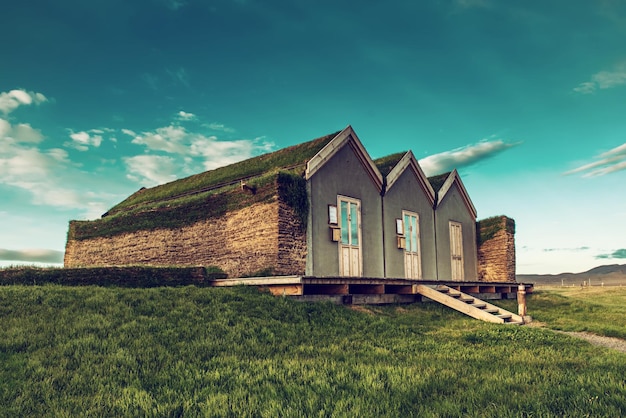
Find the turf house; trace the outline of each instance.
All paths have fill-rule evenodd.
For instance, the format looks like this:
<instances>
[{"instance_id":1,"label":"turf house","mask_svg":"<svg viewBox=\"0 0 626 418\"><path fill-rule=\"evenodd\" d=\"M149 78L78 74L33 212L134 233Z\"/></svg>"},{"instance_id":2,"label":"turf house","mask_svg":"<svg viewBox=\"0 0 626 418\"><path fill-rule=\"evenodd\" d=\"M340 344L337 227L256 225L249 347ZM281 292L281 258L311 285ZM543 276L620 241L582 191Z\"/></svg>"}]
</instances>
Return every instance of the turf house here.
<instances>
[{"instance_id":1,"label":"turf house","mask_svg":"<svg viewBox=\"0 0 626 418\"><path fill-rule=\"evenodd\" d=\"M515 282L514 222L507 217L497 217L476 223L477 212L457 171L427 179L411 151L372 160L352 128L348 126L344 130L274 152L151 188L143 188L109 210L100 220L70 222L65 257L65 267L144 265L163 266L215 266L232 277L270 276L347 277L440 281Z\"/></svg>"}]
</instances>

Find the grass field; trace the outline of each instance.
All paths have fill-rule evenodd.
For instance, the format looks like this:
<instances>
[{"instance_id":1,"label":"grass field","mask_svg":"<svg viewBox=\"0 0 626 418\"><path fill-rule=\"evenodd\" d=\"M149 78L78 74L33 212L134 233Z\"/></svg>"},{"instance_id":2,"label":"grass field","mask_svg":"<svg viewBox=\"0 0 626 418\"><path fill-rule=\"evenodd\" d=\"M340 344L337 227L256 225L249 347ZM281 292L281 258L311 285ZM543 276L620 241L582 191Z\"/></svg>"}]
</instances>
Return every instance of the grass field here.
<instances>
[{"instance_id":1,"label":"grass field","mask_svg":"<svg viewBox=\"0 0 626 418\"><path fill-rule=\"evenodd\" d=\"M449 416L513 417L566 416L626 417L626 356L547 329L488 324L465 317L433 303L356 309L323 303L300 303L259 293L251 288L202 288L190 287L144 289L13 285L0 287L0 416L238 416ZM541 290L529 297L529 313L548 327L588 331L624 337L626 292L570 292L557 290ZM515 301L504 301L508 308L514 307Z\"/></svg>"}]
</instances>

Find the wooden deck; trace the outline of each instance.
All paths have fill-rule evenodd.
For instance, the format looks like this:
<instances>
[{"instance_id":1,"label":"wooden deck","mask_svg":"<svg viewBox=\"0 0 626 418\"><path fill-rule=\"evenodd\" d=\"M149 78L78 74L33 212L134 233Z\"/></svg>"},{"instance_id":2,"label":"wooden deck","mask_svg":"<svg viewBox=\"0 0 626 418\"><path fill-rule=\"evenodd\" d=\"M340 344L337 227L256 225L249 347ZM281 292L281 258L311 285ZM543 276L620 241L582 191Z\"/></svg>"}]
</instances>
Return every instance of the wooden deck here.
<instances>
[{"instance_id":1,"label":"wooden deck","mask_svg":"<svg viewBox=\"0 0 626 418\"><path fill-rule=\"evenodd\" d=\"M423 301L427 299L418 292L419 286L434 286L443 285L464 293L484 299L516 299L519 283L505 282L471 282L414 280L391 278L329 277L293 276L267 277L217 279L212 282L212 286L236 286L240 285L255 286L266 289L274 295L281 296L288 296L305 301L330 300L337 303L352 304L410 303ZM531 293L533 289L533 284L524 284L526 293Z\"/></svg>"}]
</instances>

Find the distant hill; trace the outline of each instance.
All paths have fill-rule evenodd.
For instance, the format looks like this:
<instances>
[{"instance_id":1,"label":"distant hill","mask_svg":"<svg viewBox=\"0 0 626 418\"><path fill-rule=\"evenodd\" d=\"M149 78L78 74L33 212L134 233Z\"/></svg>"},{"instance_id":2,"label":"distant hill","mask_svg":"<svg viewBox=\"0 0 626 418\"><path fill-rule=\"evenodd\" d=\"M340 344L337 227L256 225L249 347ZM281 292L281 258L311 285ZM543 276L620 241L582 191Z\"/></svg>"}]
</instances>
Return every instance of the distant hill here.
<instances>
[{"instance_id":1,"label":"distant hill","mask_svg":"<svg viewBox=\"0 0 626 418\"><path fill-rule=\"evenodd\" d=\"M581 273L563 273L554 275L522 274L516 276L518 282L533 283L536 285L564 285L569 286L574 285L578 286L585 282L591 281L592 286L601 285L603 282L605 286L626 285L626 264L621 265L617 264L605 265L596 267Z\"/></svg>"}]
</instances>

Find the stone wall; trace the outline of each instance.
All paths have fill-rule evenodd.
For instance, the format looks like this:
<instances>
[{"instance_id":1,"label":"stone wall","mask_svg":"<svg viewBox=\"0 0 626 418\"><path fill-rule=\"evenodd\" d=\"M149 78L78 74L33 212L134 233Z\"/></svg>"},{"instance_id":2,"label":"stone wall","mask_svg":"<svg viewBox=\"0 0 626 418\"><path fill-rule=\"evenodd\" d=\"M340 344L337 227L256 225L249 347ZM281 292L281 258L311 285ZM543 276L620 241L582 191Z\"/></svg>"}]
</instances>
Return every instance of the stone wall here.
<instances>
[{"instance_id":1,"label":"stone wall","mask_svg":"<svg viewBox=\"0 0 626 418\"><path fill-rule=\"evenodd\" d=\"M297 222L289 218L289 207L281 209L277 198L272 203L260 203L185 227L174 229L160 229L122 234L108 238L98 238L83 240L69 240L66 247L65 267L94 266L138 265L171 266L218 266L232 277L250 275L262 270L274 269L278 272L286 272L305 271L299 265L291 266L291 261L279 261L279 212L283 213L281 222L283 235L291 239L291 244L287 243L281 250L283 255L291 249L298 248L299 236L294 232ZM297 261L301 258L302 253L292 258Z\"/></svg>"},{"instance_id":2,"label":"stone wall","mask_svg":"<svg viewBox=\"0 0 626 418\"><path fill-rule=\"evenodd\" d=\"M515 239L514 240L515 228L515 224L514 220L505 216L490 218L477 222L478 248L477 247L478 259L478 275L479 281L490 282L515 282L516 278Z\"/></svg>"},{"instance_id":3,"label":"stone wall","mask_svg":"<svg viewBox=\"0 0 626 418\"><path fill-rule=\"evenodd\" d=\"M283 202L279 202L278 211L278 253L277 262L275 270L275 275L305 275L307 248L305 226L296 215L293 208Z\"/></svg>"}]
</instances>

